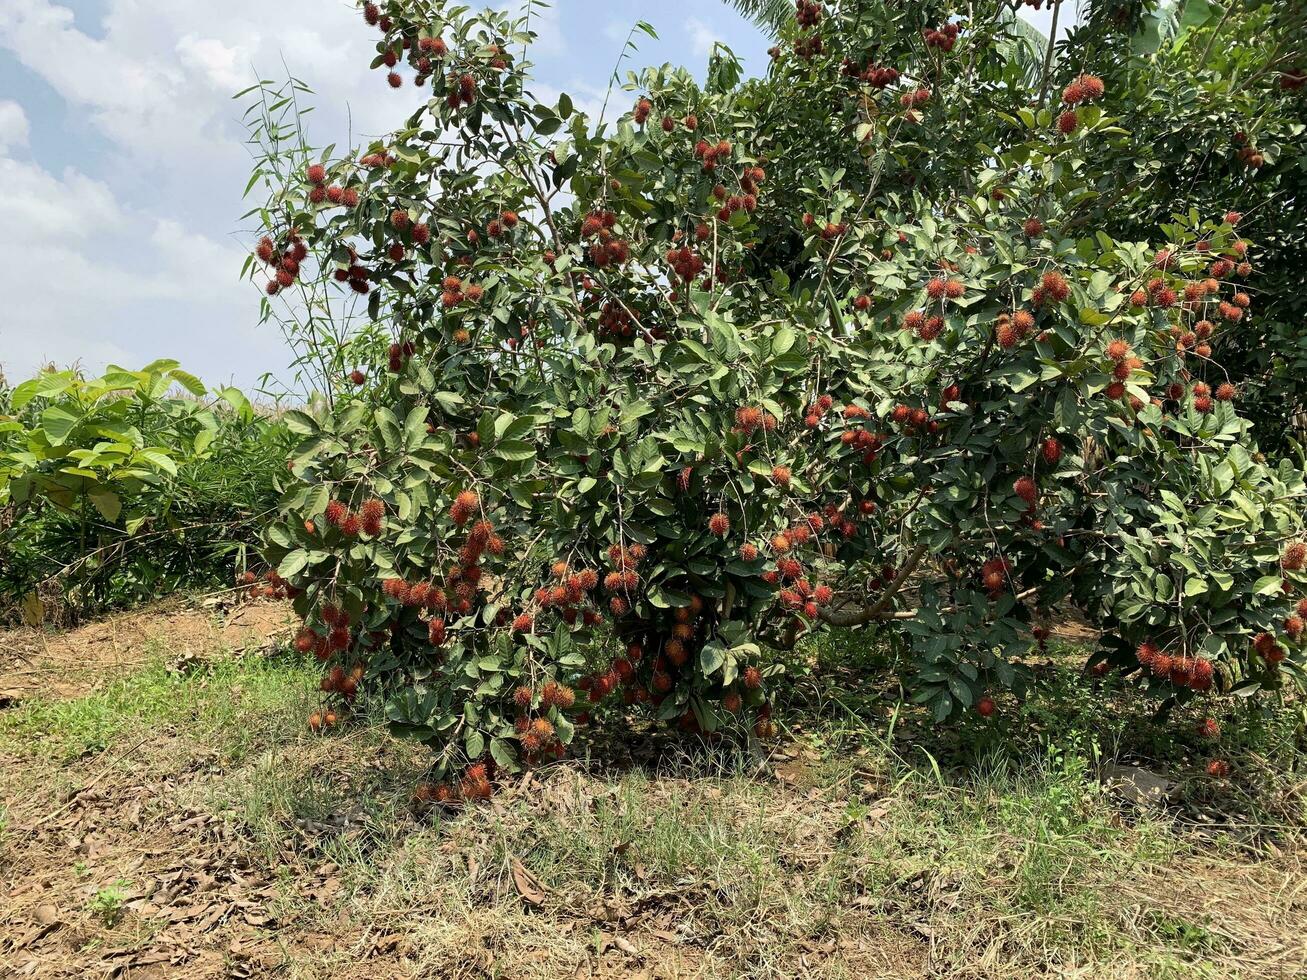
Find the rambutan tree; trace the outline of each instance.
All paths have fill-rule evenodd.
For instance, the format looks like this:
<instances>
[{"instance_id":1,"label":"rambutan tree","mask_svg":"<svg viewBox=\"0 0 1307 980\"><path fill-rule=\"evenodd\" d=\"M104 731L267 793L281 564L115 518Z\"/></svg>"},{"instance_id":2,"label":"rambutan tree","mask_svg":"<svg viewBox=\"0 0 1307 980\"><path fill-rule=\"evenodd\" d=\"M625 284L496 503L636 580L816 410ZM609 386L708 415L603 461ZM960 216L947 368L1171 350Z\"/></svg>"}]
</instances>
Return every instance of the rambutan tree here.
<instances>
[{"instance_id":1,"label":"rambutan tree","mask_svg":"<svg viewBox=\"0 0 1307 980\"><path fill-rule=\"evenodd\" d=\"M287 421L302 439L267 553L305 621L295 643L329 665L322 690L349 703L367 683L384 691L393 727L435 747L440 801L489 794L495 772L560 753L596 705L614 699L694 731L773 730L767 688L776 650L817 629L878 628L899 649L910 696L940 719L1030 686L1023 655L1044 643L1054 613L1073 602L1106 630L1090 672L1125 671L1162 704L1274 686L1303 673L1303 467L1260 455L1214 346L1257 314L1247 286L1258 251L1220 202L1168 216L1147 240L1117 235L1135 216L1105 178L1123 157L1149 154L1104 106L1113 95L1088 62L1047 78L1021 58L1008 4L972 3L966 20L946 4L799 3L765 78L744 80L735 58L719 47L703 80L670 65L628 76L629 106L615 123L588 118L565 94L544 104L529 93L530 20L420 0L361 5L385 88L416 106L406 127L356 152L314 154L297 141L272 146L260 170L288 177L271 191L251 275L267 290L265 315L307 324L306 344L333 372L323 396ZM318 325L340 315L362 319L367 342L357 346Z\"/></svg>"}]
</instances>

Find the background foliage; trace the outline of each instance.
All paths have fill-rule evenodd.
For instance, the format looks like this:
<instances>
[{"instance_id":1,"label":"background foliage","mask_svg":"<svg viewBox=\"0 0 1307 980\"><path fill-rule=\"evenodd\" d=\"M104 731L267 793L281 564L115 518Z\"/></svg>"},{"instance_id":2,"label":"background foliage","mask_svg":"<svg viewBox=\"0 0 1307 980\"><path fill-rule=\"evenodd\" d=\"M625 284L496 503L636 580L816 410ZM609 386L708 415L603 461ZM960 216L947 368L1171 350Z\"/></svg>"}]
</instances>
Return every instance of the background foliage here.
<instances>
[{"instance_id":1,"label":"background foliage","mask_svg":"<svg viewBox=\"0 0 1307 980\"><path fill-rule=\"evenodd\" d=\"M214 584L244 564L260 519L274 504L288 436L280 424L254 409L239 390L227 387L213 394L173 361L157 361L136 372L112 367L103 376L89 379L76 370L48 370L10 390L0 391L0 504L3 559L0 563L0 594L34 621L148 600L179 588Z\"/></svg>"}]
</instances>

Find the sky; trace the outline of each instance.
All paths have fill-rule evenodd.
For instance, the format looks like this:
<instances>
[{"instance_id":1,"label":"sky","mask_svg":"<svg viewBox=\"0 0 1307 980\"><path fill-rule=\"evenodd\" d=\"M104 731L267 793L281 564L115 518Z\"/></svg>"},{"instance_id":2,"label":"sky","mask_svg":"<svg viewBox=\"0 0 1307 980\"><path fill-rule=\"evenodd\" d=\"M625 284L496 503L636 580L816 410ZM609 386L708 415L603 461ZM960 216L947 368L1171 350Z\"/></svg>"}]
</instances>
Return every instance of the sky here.
<instances>
[{"instance_id":1,"label":"sky","mask_svg":"<svg viewBox=\"0 0 1307 980\"><path fill-rule=\"evenodd\" d=\"M160 357L174 358L211 385L233 383L252 390L265 372L284 375L289 356L275 325L258 325L258 289L238 276L254 230L239 217L253 205L242 196L252 165L235 93L259 77L277 78L289 70L316 90L310 137L316 145L356 143L396 127L417 105L412 87L390 90L379 72L368 71L377 35L346 0L0 0L0 340L0 367L13 384L50 362L98 371L110 363L134 369ZM556 0L552 9L537 11L536 94L545 99L567 90L581 108L598 107L622 45L636 20L650 21L660 39L637 36L638 51L624 67L675 62L702 72L714 40L729 44L752 74L764 71L769 40L725 3L667 0L653 5L626 0ZM1046 30L1046 13L1031 18Z\"/></svg>"}]
</instances>

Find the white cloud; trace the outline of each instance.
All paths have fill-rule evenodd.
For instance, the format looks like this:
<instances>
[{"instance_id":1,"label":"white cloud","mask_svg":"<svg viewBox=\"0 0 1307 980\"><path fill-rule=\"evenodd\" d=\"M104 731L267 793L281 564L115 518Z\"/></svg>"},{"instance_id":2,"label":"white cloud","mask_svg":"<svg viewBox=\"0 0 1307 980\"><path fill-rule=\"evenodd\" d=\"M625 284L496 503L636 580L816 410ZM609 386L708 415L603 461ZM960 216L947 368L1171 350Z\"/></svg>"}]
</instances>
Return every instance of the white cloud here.
<instances>
[{"instance_id":1,"label":"white cloud","mask_svg":"<svg viewBox=\"0 0 1307 980\"><path fill-rule=\"evenodd\" d=\"M227 93L235 91L247 84L249 79L249 53L241 47L229 46L214 38L200 38L188 33L177 42L176 50L184 67L201 72L213 86Z\"/></svg>"},{"instance_id":2,"label":"white cloud","mask_svg":"<svg viewBox=\"0 0 1307 980\"><path fill-rule=\"evenodd\" d=\"M10 147L17 147L26 146L28 142L29 128L27 116L21 105L11 100L0 100L0 153Z\"/></svg>"},{"instance_id":3,"label":"white cloud","mask_svg":"<svg viewBox=\"0 0 1307 980\"><path fill-rule=\"evenodd\" d=\"M182 225L122 207L106 185L72 169L55 176L35 165L0 157L0 183L9 191L0 197L0 225L12 232L0 239L0 293L6 297L6 315L0 325L0 348L11 380L28 374L47 360L63 365L77 360L93 371L110 362L136 367L160 356L175 356L205 378L218 381L233 377L249 382L248 363L282 365L288 360L277 335L254 325L256 301L251 285L236 281L245 250L186 229Z\"/></svg>"},{"instance_id":4,"label":"white cloud","mask_svg":"<svg viewBox=\"0 0 1307 980\"><path fill-rule=\"evenodd\" d=\"M685 23L685 30L690 39L691 47L695 54L704 58L710 54L714 44L720 38L715 29L697 17L690 17Z\"/></svg>"}]
</instances>

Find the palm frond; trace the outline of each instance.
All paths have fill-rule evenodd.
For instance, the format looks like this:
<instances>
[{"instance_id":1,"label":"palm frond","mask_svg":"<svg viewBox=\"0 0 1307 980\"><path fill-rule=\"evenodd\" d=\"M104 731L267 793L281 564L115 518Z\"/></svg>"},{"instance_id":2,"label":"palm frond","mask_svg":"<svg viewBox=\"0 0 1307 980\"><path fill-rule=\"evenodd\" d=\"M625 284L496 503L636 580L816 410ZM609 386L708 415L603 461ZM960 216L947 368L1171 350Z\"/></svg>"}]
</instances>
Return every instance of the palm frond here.
<instances>
[{"instance_id":1,"label":"palm frond","mask_svg":"<svg viewBox=\"0 0 1307 980\"><path fill-rule=\"evenodd\" d=\"M726 0L727 3L762 29L773 36L778 36L786 23L793 20L795 13L795 6L792 0Z\"/></svg>"}]
</instances>

